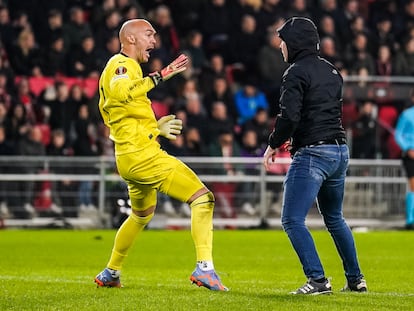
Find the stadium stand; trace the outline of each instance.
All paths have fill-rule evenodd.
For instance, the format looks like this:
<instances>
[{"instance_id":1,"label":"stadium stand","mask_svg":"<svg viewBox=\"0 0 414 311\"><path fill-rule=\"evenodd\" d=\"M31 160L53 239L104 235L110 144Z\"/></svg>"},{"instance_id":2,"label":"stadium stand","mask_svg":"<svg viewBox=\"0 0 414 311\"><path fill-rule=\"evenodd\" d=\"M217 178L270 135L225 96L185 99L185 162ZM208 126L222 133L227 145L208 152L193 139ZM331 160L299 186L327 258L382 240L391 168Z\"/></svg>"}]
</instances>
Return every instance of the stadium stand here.
<instances>
[{"instance_id":1,"label":"stadium stand","mask_svg":"<svg viewBox=\"0 0 414 311\"><path fill-rule=\"evenodd\" d=\"M0 118L0 126L5 127L6 139L14 155L19 142L29 133L28 129L42 124L51 129L41 132L50 135L50 131L62 128L66 134L65 150L73 150L81 137L92 137L97 145L97 155L110 143L101 128L102 124L97 108L97 95L98 77L95 70L86 71L89 67L102 69L107 60L116 50L116 38L120 26L125 19L133 17L145 17L153 23L159 34L157 47L152 53L152 57L161 60L161 66L168 62L180 51L188 51L194 57L195 67L189 69L167 87L150 93L157 117L173 112L181 115L192 128L203 126L194 123L191 101L201 103L199 118L209 123L212 111L206 111L203 99L210 95L213 80L219 76L225 78L232 98L246 85L247 81L256 81L255 86L264 93L269 104L269 129L277 111L278 94L259 73L259 49L266 47L270 54L273 48L279 54L278 48L268 45L268 37L276 32L274 28L290 16L304 16L312 18L320 28L321 40L332 39L335 45L335 54L329 54L345 78L361 75L358 83L349 82L345 84L344 125L350 133L357 117L358 106L367 98L379 107L378 124L388 135L378 142L376 157L385 158L398 158L399 152L392 139L392 131L395 121L402 109L401 98L413 88L413 81L407 81L400 92L399 85L388 81L385 95L377 82L364 82L366 75L382 74L391 79L397 75L409 78L413 73L414 55L411 51L414 47L414 1L336 0L327 1L253 0L244 1L216 0L191 1L187 0L167 1L128 0L120 1L85 1L71 0L49 1L12 1L0 0L0 102L6 111L4 118ZM70 113L62 112L63 103L57 110L55 105L60 102L57 89L60 82L66 84L69 90L75 85L79 85L83 96L75 99L71 93L64 102L71 105ZM94 131L81 133L74 131L79 108L86 105L88 112L88 121L93 125ZM256 45L257 54L250 50L246 58L240 57L247 38ZM51 44L60 38L64 44L57 57L51 55ZM186 83L194 80L194 91L199 99L182 92ZM386 61L379 59L378 47L382 45L386 45L390 54ZM92 55L81 50L85 38L92 38ZM241 127L233 126L235 142L241 143ZM46 76L42 71L53 64L56 75ZM22 94L19 88L27 78L29 90ZM247 19L252 25L248 32L240 27ZM212 60L217 56L222 64L216 68ZM207 141L203 128L199 129L202 140ZM197 43L187 39L196 37ZM209 150L207 145L199 150ZM60 118L62 124L54 124ZM65 115L64 120L56 114ZM238 111L233 106L230 111Z\"/></svg>"}]
</instances>

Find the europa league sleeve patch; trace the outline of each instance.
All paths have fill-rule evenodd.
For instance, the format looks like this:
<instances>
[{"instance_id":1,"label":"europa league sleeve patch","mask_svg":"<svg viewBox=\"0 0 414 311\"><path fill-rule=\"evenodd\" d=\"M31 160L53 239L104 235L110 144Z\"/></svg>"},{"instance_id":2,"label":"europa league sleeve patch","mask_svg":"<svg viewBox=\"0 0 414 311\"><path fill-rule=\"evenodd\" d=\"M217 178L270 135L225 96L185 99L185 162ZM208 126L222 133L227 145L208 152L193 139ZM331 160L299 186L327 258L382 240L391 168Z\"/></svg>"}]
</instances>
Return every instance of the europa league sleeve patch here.
<instances>
[{"instance_id":1,"label":"europa league sleeve patch","mask_svg":"<svg viewBox=\"0 0 414 311\"><path fill-rule=\"evenodd\" d=\"M118 75L122 75L126 73L127 72L127 68L122 66L118 67L115 71L115 74Z\"/></svg>"}]
</instances>

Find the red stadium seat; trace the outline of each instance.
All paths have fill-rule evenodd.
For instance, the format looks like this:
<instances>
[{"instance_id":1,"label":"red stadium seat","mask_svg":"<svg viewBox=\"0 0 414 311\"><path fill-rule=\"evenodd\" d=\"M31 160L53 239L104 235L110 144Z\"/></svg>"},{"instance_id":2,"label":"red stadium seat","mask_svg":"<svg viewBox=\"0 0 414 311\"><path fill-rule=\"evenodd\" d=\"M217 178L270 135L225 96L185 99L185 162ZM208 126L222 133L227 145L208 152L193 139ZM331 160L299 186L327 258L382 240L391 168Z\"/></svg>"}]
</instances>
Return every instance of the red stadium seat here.
<instances>
[{"instance_id":1,"label":"red stadium seat","mask_svg":"<svg viewBox=\"0 0 414 311\"><path fill-rule=\"evenodd\" d=\"M85 93L88 98L92 98L96 93L98 89L99 79L97 78L85 78L82 85Z\"/></svg>"},{"instance_id":2,"label":"red stadium seat","mask_svg":"<svg viewBox=\"0 0 414 311\"><path fill-rule=\"evenodd\" d=\"M53 77L30 77L28 78L30 90L36 97L40 95L44 89L51 85L52 85L56 82L62 82L68 86L69 90L73 85L78 84L80 85L88 98L92 98L96 93L98 88L99 80L98 78L86 78L84 79L73 77L60 76L55 78ZM15 83L16 85L24 78L18 75L15 79Z\"/></svg>"},{"instance_id":3,"label":"red stadium seat","mask_svg":"<svg viewBox=\"0 0 414 311\"><path fill-rule=\"evenodd\" d=\"M30 77L29 80L29 86L30 90L35 96L39 96L45 88L54 84L54 79L49 77Z\"/></svg>"},{"instance_id":4,"label":"red stadium seat","mask_svg":"<svg viewBox=\"0 0 414 311\"><path fill-rule=\"evenodd\" d=\"M353 123L358 117L358 111L356 103L353 101L345 103L344 103L342 108L343 118L343 125L346 129L347 128L351 127Z\"/></svg>"},{"instance_id":5,"label":"red stadium seat","mask_svg":"<svg viewBox=\"0 0 414 311\"><path fill-rule=\"evenodd\" d=\"M158 101L153 100L152 103L152 107L156 117L158 119L169 114L169 108L165 103Z\"/></svg>"},{"instance_id":6,"label":"red stadium seat","mask_svg":"<svg viewBox=\"0 0 414 311\"><path fill-rule=\"evenodd\" d=\"M378 118L382 126L390 128L394 128L395 123L398 116L398 112L396 107L387 105L388 106L381 106L379 109Z\"/></svg>"}]
</instances>

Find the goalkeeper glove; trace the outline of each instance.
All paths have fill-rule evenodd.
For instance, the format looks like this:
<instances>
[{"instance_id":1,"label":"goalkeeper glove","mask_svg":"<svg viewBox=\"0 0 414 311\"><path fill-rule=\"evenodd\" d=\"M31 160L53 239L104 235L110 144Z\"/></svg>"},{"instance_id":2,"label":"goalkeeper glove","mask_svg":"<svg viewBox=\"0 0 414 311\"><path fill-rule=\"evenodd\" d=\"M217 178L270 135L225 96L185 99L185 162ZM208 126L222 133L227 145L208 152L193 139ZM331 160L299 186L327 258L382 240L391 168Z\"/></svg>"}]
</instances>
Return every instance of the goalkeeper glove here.
<instances>
[{"instance_id":1,"label":"goalkeeper glove","mask_svg":"<svg viewBox=\"0 0 414 311\"><path fill-rule=\"evenodd\" d=\"M184 54L182 54L178 57L172 62L167 66L162 69L161 71L157 72L150 73L149 76L153 81L155 86L157 86L161 81L165 81L173 77L173 76L186 70L186 64L187 66L189 60L187 56Z\"/></svg>"},{"instance_id":2,"label":"goalkeeper glove","mask_svg":"<svg viewBox=\"0 0 414 311\"><path fill-rule=\"evenodd\" d=\"M158 128L160 131L160 135L170 140L175 140L177 136L181 133L182 127L182 120L178 119L175 118L175 115L166 115L168 116L161 117L158 121Z\"/></svg>"}]
</instances>

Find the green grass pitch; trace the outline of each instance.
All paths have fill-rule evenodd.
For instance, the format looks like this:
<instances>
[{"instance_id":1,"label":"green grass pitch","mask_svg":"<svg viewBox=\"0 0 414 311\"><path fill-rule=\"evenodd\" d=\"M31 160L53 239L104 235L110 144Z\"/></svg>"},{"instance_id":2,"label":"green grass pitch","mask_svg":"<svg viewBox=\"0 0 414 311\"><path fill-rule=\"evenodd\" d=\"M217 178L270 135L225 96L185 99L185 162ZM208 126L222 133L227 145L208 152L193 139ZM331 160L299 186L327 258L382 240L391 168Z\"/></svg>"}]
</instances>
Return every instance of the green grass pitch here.
<instances>
[{"instance_id":1,"label":"green grass pitch","mask_svg":"<svg viewBox=\"0 0 414 311\"><path fill-rule=\"evenodd\" d=\"M400 310L414 310L414 232L397 231L354 233L361 265L369 286L369 294L340 293L344 280L341 263L327 231L312 231L313 235L327 274L332 280L334 294L308 297L288 295L289 291L294 290L305 282L301 268L285 233L279 230L216 230L214 237L214 252L216 269L220 275L224 284L230 288L230 292L213 292L190 284L189 277L195 265L194 251L190 231L165 231L147 230L139 237L126 260L122 276L123 288L97 288L92 279L106 264L115 234L114 230L77 231L55 230L1 230L0 235L0 310L190 310Z\"/></svg>"}]
</instances>

